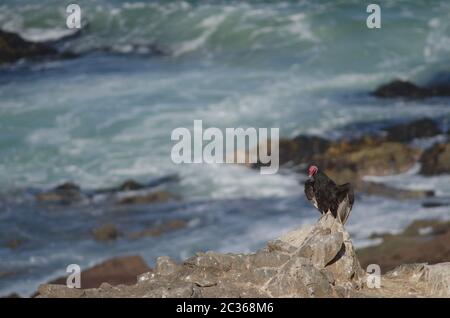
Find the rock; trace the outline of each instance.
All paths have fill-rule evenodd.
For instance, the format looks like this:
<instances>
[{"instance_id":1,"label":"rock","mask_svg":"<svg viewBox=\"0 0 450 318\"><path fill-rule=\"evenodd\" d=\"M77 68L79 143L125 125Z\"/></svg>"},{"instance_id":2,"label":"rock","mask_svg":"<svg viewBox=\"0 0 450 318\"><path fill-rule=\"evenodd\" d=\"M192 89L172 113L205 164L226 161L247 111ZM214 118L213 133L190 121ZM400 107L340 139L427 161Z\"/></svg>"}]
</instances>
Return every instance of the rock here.
<instances>
[{"instance_id":1,"label":"rock","mask_svg":"<svg viewBox=\"0 0 450 318\"><path fill-rule=\"evenodd\" d=\"M152 237L156 237L168 232L178 230L186 227L188 223L187 221L180 219L176 219L154 226L150 228L135 232L133 232L129 234L129 238L134 239L136 239L149 236Z\"/></svg>"},{"instance_id":2,"label":"rock","mask_svg":"<svg viewBox=\"0 0 450 318\"><path fill-rule=\"evenodd\" d=\"M282 297L335 297L347 293L361 285L359 281L363 275L347 232L331 215L327 214L318 221L316 225L308 230L299 230L284 236L280 239L269 243L266 248L260 250L253 254L222 254L214 252L199 253L181 263L177 263L167 257L159 257L154 272L140 275L137 284L130 286L119 285L112 288L108 285L72 294L54 289L50 285L39 288L41 297L52 297L55 292L71 297Z\"/></svg>"},{"instance_id":3,"label":"rock","mask_svg":"<svg viewBox=\"0 0 450 318\"><path fill-rule=\"evenodd\" d=\"M169 192L163 191L156 191L158 192L153 192L145 194L139 195L133 195L124 197L118 201L118 204L144 204L155 203L166 202L171 198L171 194Z\"/></svg>"},{"instance_id":4,"label":"rock","mask_svg":"<svg viewBox=\"0 0 450 318\"><path fill-rule=\"evenodd\" d=\"M425 150L420 159L421 167L420 173L424 175L431 175L446 174L450 173L450 143L438 143L426 150Z\"/></svg>"},{"instance_id":5,"label":"rock","mask_svg":"<svg viewBox=\"0 0 450 318\"><path fill-rule=\"evenodd\" d=\"M446 96L450 96L450 85L444 83L438 84L434 84L423 87L417 85L408 81L395 80L387 84L382 85L375 90L372 94L377 97L384 98L390 98L401 97L413 99L431 97Z\"/></svg>"},{"instance_id":6,"label":"rock","mask_svg":"<svg viewBox=\"0 0 450 318\"><path fill-rule=\"evenodd\" d=\"M130 179L121 184L118 188L119 191L130 191L139 190L145 187L141 184L135 181Z\"/></svg>"},{"instance_id":7,"label":"rock","mask_svg":"<svg viewBox=\"0 0 450 318\"><path fill-rule=\"evenodd\" d=\"M16 293L12 293L4 296L1 296L0 298L20 298L22 297L18 294Z\"/></svg>"},{"instance_id":8,"label":"rock","mask_svg":"<svg viewBox=\"0 0 450 318\"><path fill-rule=\"evenodd\" d=\"M362 270L348 233L329 213L320 218L314 226L300 228L284 235L278 239L268 243L266 247L252 254L223 254L211 251L197 254L181 263L177 263L168 257L161 257L157 259L155 270L139 275L136 285L119 285L101 284L100 287L73 291L63 286L43 285L39 288L40 297L182 297L190 298L203 297L345 297L418 297L433 296L448 297L450 263L443 263L435 265L420 264L404 265L381 277L381 288L370 288L367 284L367 274Z\"/></svg>"},{"instance_id":9,"label":"rock","mask_svg":"<svg viewBox=\"0 0 450 318\"><path fill-rule=\"evenodd\" d=\"M386 98L398 97L419 98L428 97L429 93L426 89L419 87L411 82L399 80L395 80L387 84L382 85L375 90L372 94L377 97Z\"/></svg>"},{"instance_id":10,"label":"rock","mask_svg":"<svg viewBox=\"0 0 450 318\"><path fill-rule=\"evenodd\" d=\"M408 142L416 138L421 138L432 137L441 134L442 132L438 125L434 120L428 118L424 118L407 123L394 125L389 127L385 130L387 135L386 139L390 141L403 142Z\"/></svg>"},{"instance_id":11,"label":"rock","mask_svg":"<svg viewBox=\"0 0 450 318\"><path fill-rule=\"evenodd\" d=\"M357 250L357 254L363 267L365 267L370 264L379 264L383 273L403 264L427 262L431 264L450 261L450 248L447 243L450 239L450 222L443 222L431 220L426 221L415 221L401 233L396 235L390 234L376 235L383 238L383 242L379 245L371 246Z\"/></svg>"},{"instance_id":12,"label":"rock","mask_svg":"<svg viewBox=\"0 0 450 318\"><path fill-rule=\"evenodd\" d=\"M35 43L27 41L22 38L18 35L10 32L0 30L0 65L6 63L12 63L17 61L21 59L38 58L47 57L53 57L58 55L58 51L50 46L42 43Z\"/></svg>"},{"instance_id":13,"label":"rock","mask_svg":"<svg viewBox=\"0 0 450 318\"><path fill-rule=\"evenodd\" d=\"M36 197L37 200L42 202L55 203L68 204L80 201L84 198L84 196L79 186L71 182L67 182L58 186L51 190L43 193L38 194Z\"/></svg>"},{"instance_id":14,"label":"rock","mask_svg":"<svg viewBox=\"0 0 450 318\"><path fill-rule=\"evenodd\" d=\"M435 195L434 191L430 190L409 190L394 188L389 186L385 184L373 182L365 181L361 181L355 183L357 190L364 193L372 195L376 195L400 200L411 199L429 198Z\"/></svg>"},{"instance_id":15,"label":"rock","mask_svg":"<svg viewBox=\"0 0 450 318\"><path fill-rule=\"evenodd\" d=\"M151 268L146 263L140 256L121 256L123 257L118 257L107 260L96 265L81 272L81 289L94 288L98 288L103 283L107 283L113 286L122 284L127 285L132 285L137 283L137 276L142 274L151 272ZM66 285L67 277L61 277L47 283L51 285Z\"/></svg>"},{"instance_id":16,"label":"rock","mask_svg":"<svg viewBox=\"0 0 450 318\"><path fill-rule=\"evenodd\" d=\"M21 239L16 238L9 240L6 242L6 246L11 249L15 249L19 247L23 244L23 240Z\"/></svg>"},{"instance_id":17,"label":"rock","mask_svg":"<svg viewBox=\"0 0 450 318\"><path fill-rule=\"evenodd\" d=\"M101 226L92 230L92 233L94 237L97 241L108 241L115 240L120 236L120 232L114 224L109 223Z\"/></svg>"},{"instance_id":18,"label":"rock","mask_svg":"<svg viewBox=\"0 0 450 318\"><path fill-rule=\"evenodd\" d=\"M321 168L332 178L339 183L351 181L355 182L363 176L368 175L375 175L379 176L399 173L404 172L413 167L419 155L419 151L401 143L393 142L386 142L371 138L363 138L358 140L349 142L345 141L335 144L328 149L327 152L320 156L316 156L313 162ZM353 180L342 180L345 175Z\"/></svg>"},{"instance_id":19,"label":"rock","mask_svg":"<svg viewBox=\"0 0 450 318\"><path fill-rule=\"evenodd\" d=\"M434 208L439 207L450 206L450 202L431 201L430 201L427 201L422 203L422 207L427 208Z\"/></svg>"},{"instance_id":20,"label":"rock","mask_svg":"<svg viewBox=\"0 0 450 318\"><path fill-rule=\"evenodd\" d=\"M280 164L284 164L290 161L296 164L307 163L313 159L317 154L323 154L327 150L331 143L328 140L321 137L300 135L291 140L285 139L280 140L279 148L280 156Z\"/></svg>"}]
</instances>

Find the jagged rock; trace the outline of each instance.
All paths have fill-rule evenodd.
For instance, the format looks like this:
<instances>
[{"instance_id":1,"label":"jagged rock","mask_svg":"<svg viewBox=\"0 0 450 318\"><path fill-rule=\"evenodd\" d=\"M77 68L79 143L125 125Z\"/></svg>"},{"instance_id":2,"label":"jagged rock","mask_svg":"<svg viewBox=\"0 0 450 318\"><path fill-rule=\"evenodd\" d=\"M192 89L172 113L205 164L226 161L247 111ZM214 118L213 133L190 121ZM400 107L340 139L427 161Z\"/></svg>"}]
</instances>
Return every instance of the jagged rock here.
<instances>
[{"instance_id":1,"label":"jagged rock","mask_svg":"<svg viewBox=\"0 0 450 318\"><path fill-rule=\"evenodd\" d=\"M320 219L315 226L308 230L301 229L268 244L265 248L253 254L222 254L214 252L199 253L180 264L176 263L168 257L159 257L154 272L140 275L137 284L132 286L102 286L96 289L88 289L78 293L64 292L66 297L271 297L337 297L349 289L359 288L363 273L355 256L347 231L329 213ZM54 292L61 292L50 287L41 287L39 297L51 297Z\"/></svg>"},{"instance_id":2,"label":"jagged rock","mask_svg":"<svg viewBox=\"0 0 450 318\"><path fill-rule=\"evenodd\" d=\"M109 241L117 239L120 235L121 234L117 228L114 224L109 223L101 226L92 230L92 233L94 237L97 241Z\"/></svg>"},{"instance_id":3,"label":"jagged rock","mask_svg":"<svg viewBox=\"0 0 450 318\"><path fill-rule=\"evenodd\" d=\"M199 253L179 264L168 257L158 258L155 270L139 275L136 284L130 286L103 284L98 288L78 290L70 290L64 286L42 285L39 289L39 297L406 297L423 297L428 296L449 297L449 279L450 263L431 265L424 264L404 265L385 275L380 277L381 288L371 288L367 282L368 277L361 267L356 255L348 233L339 222L334 219L330 213L320 218L314 226L300 228L290 232L277 239L268 243L266 247L252 254L224 254L213 252Z\"/></svg>"},{"instance_id":4,"label":"jagged rock","mask_svg":"<svg viewBox=\"0 0 450 318\"><path fill-rule=\"evenodd\" d=\"M426 150L425 150L420 159L421 167L420 173L424 175L433 175L450 173L450 143L439 143Z\"/></svg>"}]
</instances>

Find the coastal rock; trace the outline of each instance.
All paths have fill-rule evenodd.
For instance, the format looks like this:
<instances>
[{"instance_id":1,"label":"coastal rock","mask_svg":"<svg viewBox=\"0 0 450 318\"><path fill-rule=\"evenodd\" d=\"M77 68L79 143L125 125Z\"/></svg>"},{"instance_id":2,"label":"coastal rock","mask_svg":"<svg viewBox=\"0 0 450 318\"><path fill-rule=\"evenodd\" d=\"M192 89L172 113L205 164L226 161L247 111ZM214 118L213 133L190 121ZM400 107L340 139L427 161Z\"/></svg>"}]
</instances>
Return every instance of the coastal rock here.
<instances>
[{"instance_id":1,"label":"coastal rock","mask_svg":"<svg viewBox=\"0 0 450 318\"><path fill-rule=\"evenodd\" d=\"M63 286L49 284L40 286L38 297L196 297L382 297L450 297L449 292L450 263L442 263L433 265L423 264L414 264L402 265L382 276L380 289L368 286L368 277L360 265L348 233L330 214L324 214L314 226L305 226L290 232L273 241L268 242L266 247L252 254L223 254L211 251L197 254L181 263L176 262L168 257L158 257L155 269L139 275L135 285L112 285L108 283L101 284L98 288L71 290ZM411 225L408 236L416 232L420 234L422 226L430 226L430 221ZM382 264L380 258L375 258L369 264ZM422 251L426 246L419 248L415 245L414 249ZM446 237L442 242L449 242Z\"/></svg>"},{"instance_id":2,"label":"coastal rock","mask_svg":"<svg viewBox=\"0 0 450 318\"><path fill-rule=\"evenodd\" d=\"M434 197L435 194L433 190L410 190L395 188L382 183L373 182L367 181L360 181L355 183L356 189L361 192L371 195L375 195L380 196L391 198L399 200L412 199L417 199Z\"/></svg>"},{"instance_id":3,"label":"coastal rock","mask_svg":"<svg viewBox=\"0 0 450 318\"><path fill-rule=\"evenodd\" d=\"M420 173L424 175L432 175L445 174L450 173L450 143L439 143L426 150L425 150L420 159L421 167Z\"/></svg>"},{"instance_id":4,"label":"coastal rock","mask_svg":"<svg viewBox=\"0 0 450 318\"><path fill-rule=\"evenodd\" d=\"M292 162L295 164L309 163L316 155L323 154L327 150L331 143L330 141L324 138L316 136L311 136L301 135L291 139L284 139L280 140L279 146L280 160L280 164L284 164L288 162Z\"/></svg>"},{"instance_id":5,"label":"coastal rock","mask_svg":"<svg viewBox=\"0 0 450 318\"><path fill-rule=\"evenodd\" d=\"M102 241L104 242L109 241L116 240L121 234L117 228L114 224L109 223L101 226L92 230L92 233L94 237L97 241Z\"/></svg>"},{"instance_id":6,"label":"coastal rock","mask_svg":"<svg viewBox=\"0 0 450 318\"><path fill-rule=\"evenodd\" d=\"M385 130L386 132L386 139L390 141L403 142L407 142L412 140L416 138L423 138L432 137L441 134L442 132L437 123L433 120L429 118L425 118L417 120L407 123L394 125L389 127Z\"/></svg>"},{"instance_id":7,"label":"coastal rock","mask_svg":"<svg viewBox=\"0 0 450 318\"><path fill-rule=\"evenodd\" d=\"M58 51L52 47L48 45L41 43L35 43L27 41L18 35L14 33L9 32L0 30L0 65L6 63L12 63L22 59L37 58L58 56Z\"/></svg>"},{"instance_id":8,"label":"coastal rock","mask_svg":"<svg viewBox=\"0 0 450 318\"><path fill-rule=\"evenodd\" d=\"M397 234L382 234L372 235L372 238L383 238L382 243L357 250L357 254L363 267L365 267L370 264L379 264L383 273L393 269L397 266L409 263L418 263L427 262L431 264L442 262L450 261L450 248L448 245L450 238L450 222L441 222L437 220L428 220L424 221L415 221L401 233Z\"/></svg>"},{"instance_id":9,"label":"coastal rock","mask_svg":"<svg viewBox=\"0 0 450 318\"><path fill-rule=\"evenodd\" d=\"M439 83L425 86L421 87L411 82L399 80L395 80L387 84L382 85L375 90L372 94L377 97L384 98L392 98L401 97L413 99L431 97L437 97L450 96L450 85L443 83Z\"/></svg>"},{"instance_id":10,"label":"coastal rock","mask_svg":"<svg viewBox=\"0 0 450 318\"><path fill-rule=\"evenodd\" d=\"M345 177L352 177L354 181L363 176L368 175L376 175L380 176L404 172L411 168L415 163L419 155L419 151L401 143L380 141L379 139L366 137L355 141L342 141L329 148L326 153L315 158L314 162L339 183Z\"/></svg>"},{"instance_id":11,"label":"coastal rock","mask_svg":"<svg viewBox=\"0 0 450 318\"><path fill-rule=\"evenodd\" d=\"M100 287L104 282L114 286L122 284L127 285L132 285L137 283L137 276L146 273L150 273L151 269L140 256L132 255L134 256L125 256L113 258L100 263L90 268L86 269L81 272L81 288L83 289ZM66 285L67 277L60 277L48 283L52 285Z\"/></svg>"},{"instance_id":12,"label":"coastal rock","mask_svg":"<svg viewBox=\"0 0 450 318\"><path fill-rule=\"evenodd\" d=\"M154 271L139 276L138 283L132 286L119 285L113 288L107 285L94 289L87 289L77 293L61 293L69 297L282 297L338 297L337 289L342 290L358 288L363 273L355 256L347 231L329 213L318 221L316 225L308 230L300 229L269 243L266 247L253 254L222 254L214 252L199 253L181 263L177 263L167 257L159 257ZM58 293L62 291L43 286L39 289L41 297L52 297L53 293Z\"/></svg>"},{"instance_id":13,"label":"coastal rock","mask_svg":"<svg viewBox=\"0 0 450 318\"><path fill-rule=\"evenodd\" d=\"M154 192L143 194L139 194L126 196L122 198L118 201L118 204L124 204L122 205L131 204L142 204L155 203L166 202L171 199L171 195L169 192L165 191L156 191L158 192Z\"/></svg>"},{"instance_id":14,"label":"coastal rock","mask_svg":"<svg viewBox=\"0 0 450 318\"><path fill-rule=\"evenodd\" d=\"M80 201L84 198L84 196L79 186L71 182L68 182L57 186L53 189L49 191L38 194L35 198L39 201L49 203L55 203L68 204Z\"/></svg>"},{"instance_id":15,"label":"coastal rock","mask_svg":"<svg viewBox=\"0 0 450 318\"><path fill-rule=\"evenodd\" d=\"M417 98L421 98L426 97L430 94L427 90L407 81L397 80L392 81L392 82L382 85L375 90L372 94L377 97L386 98L400 97Z\"/></svg>"},{"instance_id":16,"label":"coastal rock","mask_svg":"<svg viewBox=\"0 0 450 318\"><path fill-rule=\"evenodd\" d=\"M184 228L188 225L188 222L184 220L180 219L174 219L154 226L147 229L142 230L130 233L128 237L132 239L138 239L144 237L156 237L168 232L175 231Z\"/></svg>"}]
</instances>

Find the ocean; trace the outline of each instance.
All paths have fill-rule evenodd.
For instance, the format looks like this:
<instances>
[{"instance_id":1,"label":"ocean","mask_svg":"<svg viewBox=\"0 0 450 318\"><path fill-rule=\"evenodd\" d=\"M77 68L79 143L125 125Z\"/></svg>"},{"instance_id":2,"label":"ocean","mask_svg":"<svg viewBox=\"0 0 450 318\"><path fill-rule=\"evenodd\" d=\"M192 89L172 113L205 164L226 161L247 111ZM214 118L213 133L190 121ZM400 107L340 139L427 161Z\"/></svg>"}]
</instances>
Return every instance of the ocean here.
<instances>
[{"instance_id":1,"label":"ocean","mask_svg":"<svg viewBox=\"0 0 450 318\"><path fill-rule=\"evenodd\" d=\"M65 274L66 265L75 263L85 268L112 256L139 254L152 266L157 256L166 255L181 260L199 251L249 252L264 246L265 242L299 226L313 223L320 215L304 198L302 183L306 177L283 170L274 175L261 175L259 171L236 165L174 164L171 159L171 131L178 127L193 128L193 120L200 119L206 127L279 127L282 138L310 134L332 138L357 133L355 128L369 130L377 123L402 121L426 116L437 119L448 128L450 121L450 99L442 98L409 101L376 99L367 93L397 77L424 84L436 75L450 72L450 1L378 1L382 9L382 29L369 30L366 25L368 1L352 0L328 1L158 1L79 0L85 30L81 35L57 44L60 48L80 54L79 58L34 62L23 61L0 69L0 295L17 292L26 297L34 292L39 284ZM52 206L36 203L33 191L47 189L70 180L88 190L111 187L129 179L145 182L173 174L178 180L161 186L180 197L171 202L139 206L117 206L103 201L63 206ZM397 200L358 194L347 228L358 247L377 243L368 237L375 232L399 232L415 219L430 218L450 219L449 207L422 208L420 200ZM56 0L2 1L0 7L0 29L14 32L31 41L55 41L72 33L65 26L65 6ZM187 228L133 241L125 236L112 243L95 242L90 234L92 228L111 221L126 233L170 218L188 220ZM399 188L433 190L441 197L450 197L450 176L423 177L414 169L397 176L371 178ZM25 244L17 249L8 249L3 243L15 237L23 238Z\"/></svg>"}]
</instances>

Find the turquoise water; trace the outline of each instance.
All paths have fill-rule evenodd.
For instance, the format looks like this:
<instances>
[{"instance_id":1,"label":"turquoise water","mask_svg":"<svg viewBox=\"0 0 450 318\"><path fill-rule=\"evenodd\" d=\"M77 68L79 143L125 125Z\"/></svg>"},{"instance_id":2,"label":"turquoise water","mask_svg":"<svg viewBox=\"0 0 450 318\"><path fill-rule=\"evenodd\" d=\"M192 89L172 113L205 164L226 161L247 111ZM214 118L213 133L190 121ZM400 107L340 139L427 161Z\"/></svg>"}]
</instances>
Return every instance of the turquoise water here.
<instances>
[{"instance_id":1,"label":"turquoise water","mask_svg":"<svg viewBox=\"0 0 450 318\"><path fill-rule=\"evenodd\" d=\"M200 118L206 127L280 127L280 136L289 137L302 133L330 136L348 132L348 125L431 116L447 123L450 116L449 99L404 102L400 100L378 101L366 93L396 77L426 83L436 72L450 72L450 3L446 1L378 1L382 8L382 29L370 30L365 26L367 1L80 1L86 30L80 37L58 44L62 48L82 54L81 58L37 63L22 62L0 69L0 242L19 236L26 239L24 246L13 251L0 247L0 275L0 292L18 291L26 294L35 290L37 284L64 272L66 264L77 262L84 266L114 255L141 253L151 264L158 255L167 254L180 259L198 250L247 251L260 247L264 242L297 225L312 222L317 216L302 198L301 177L282 173L268 177L243 167L223 165L174 165L170 159L171 131L178 127L193 128L193 121ZM180 182L165 186L182 197L179 202L126 210L102 204L55 208L36 205L30 196L28 189L46 189L70 179L86 189L109 187L130 178L141 181L172 174L179 175ZM398 231L416 217L450 217L448 208L421 209L418 201L399 202L377 198L360 196L348 226L357 244L368 244L367 237L374 231ZM6 1L0 3L0 28L20 33L25 38L36 41L53 40L70 33L65 27L65 10L60 1ZM120 224L126 232L159 219L183 217L191 222L187 229L160 237L131 242L126 239L104 246L91 240L88 233L91 228L108 221ZM425 178L412 173L388 180L397 186L438 190L439 195L450 196L449 177ZM395 215L387 225L385 215ZM155 47L164 54L152 54Z\"/></svg>"}]
</instances>

